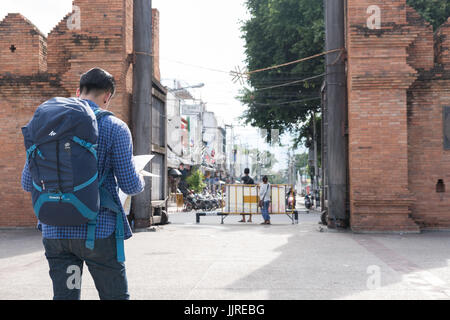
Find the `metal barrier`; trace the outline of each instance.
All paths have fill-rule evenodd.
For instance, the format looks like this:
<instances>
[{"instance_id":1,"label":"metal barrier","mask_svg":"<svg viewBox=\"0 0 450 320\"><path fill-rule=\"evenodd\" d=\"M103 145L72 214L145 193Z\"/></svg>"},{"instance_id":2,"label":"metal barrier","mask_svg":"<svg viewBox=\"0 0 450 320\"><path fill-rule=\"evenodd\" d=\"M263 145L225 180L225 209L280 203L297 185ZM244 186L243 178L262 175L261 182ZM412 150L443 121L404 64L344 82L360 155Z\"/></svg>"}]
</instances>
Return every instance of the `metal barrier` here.
<instances>
[{"instance_id":1,"label":"metal barrier","mask_svg":"<svg viewBox=\"0 0 450 320\"><path fill-rule=\"evenodd\" d=\"M222 216L222 225L225 218L229 215L256 214L261 214L261 209L259 206L259 195L260 185L227 184L223 186L222 199L224 206L220 212L214 212L210 214L203 212L198 212L196 215L196 222L200 223L200 216L215 215ZM298 223L298 213L294 206L290 209L287 207L286 200L287 193L291 187L291 195L294 196L293 191L294 189L292 185L282 184L271 184L271 189L270 193L271 199L271 203L269 209L269 214L285 214L292 220L292 224Z\"/></svg>"}]
</instances>

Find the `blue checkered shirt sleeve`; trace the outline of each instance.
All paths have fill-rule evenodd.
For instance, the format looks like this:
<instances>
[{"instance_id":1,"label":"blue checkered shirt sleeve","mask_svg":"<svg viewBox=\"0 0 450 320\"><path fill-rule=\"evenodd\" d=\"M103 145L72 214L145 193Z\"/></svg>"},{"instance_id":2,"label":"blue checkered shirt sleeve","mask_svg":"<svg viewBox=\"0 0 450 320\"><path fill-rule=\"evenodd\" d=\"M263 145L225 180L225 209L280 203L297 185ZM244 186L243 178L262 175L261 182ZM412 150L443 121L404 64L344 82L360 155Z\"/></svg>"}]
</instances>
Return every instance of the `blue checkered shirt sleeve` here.
<instances>
[{"instance_id":1,"label":"blue checkered shirt sleeve","mask_svg":"<svg viewBox=\"0 0 450 320\"><path fill-rule=\"evenodd\" d=\"M31 192L32 190L32 180L30 172L28 166L28 162L26 162L22 173L22 181L21 181L23 189L27 192Z\"/></svg>"},{"instance_id":2,"label":"blue checkered shirt sleeve","mask_svg":"<svg viewBox=\"0 0 450 320\"><path fill-rule=\"evenodd\" d=\"M128 127L125 123L121 123L118 125L116 138L112 146L112 165L117 182L119 187L125 194L132 195L138 194L142 191L145 184L142 176L140 176L136 171L133 156L132 136Z\"/></svg>"}]
</instances>

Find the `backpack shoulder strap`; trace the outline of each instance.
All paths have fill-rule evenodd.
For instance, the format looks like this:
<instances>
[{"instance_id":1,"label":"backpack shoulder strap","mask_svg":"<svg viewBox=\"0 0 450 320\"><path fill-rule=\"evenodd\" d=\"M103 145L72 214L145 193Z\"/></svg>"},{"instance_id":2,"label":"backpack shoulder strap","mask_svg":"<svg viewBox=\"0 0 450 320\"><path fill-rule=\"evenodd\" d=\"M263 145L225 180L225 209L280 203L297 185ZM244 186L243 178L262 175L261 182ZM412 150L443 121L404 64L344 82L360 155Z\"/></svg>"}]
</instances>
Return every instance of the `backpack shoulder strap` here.
<instances>
[{"instance_id":1,"label":"backpack shoulder strap","mask_svg":"<svg viewBox=\"0 0 450 320\"><path fill-rule=\"evenodd\" d=\"M268 191L270 187L270 185L268 182L267 187L264 194L263 199L265 199L265 195L266 196Z\"/></svg>"},{"instance_id":2,"label":"backpack shoulder strap","mask_svg":"<svg viewBox=\"0 0 450 320\"><path fill-rule=\"evenodd\" d=\"M115 233L116 241L117 261L121 262L125 262L124 245L124 224L122 218L122 212L119 206L115 201L112 195L103 185L105 179L109 171L107 171L99 180L100 206L101 207L107 208L116 213L116 224ZM96 221L89 221L87 234L86 247L93 249L94 247L95 235ZM106 116L113 115L115 114L111 112L100 108L94 111L97 121Z\"/></svg>"},{"instance_id":3,"label":"backpack shoulder strap","mask_svg":"<svg viewBox=\"0 0 450 320\"><path fill-rule=\"evenodd\" d=\"M111 112L100 108L99 108L95 110L94 113L96 117L97 121L106 116L110 115L114 115L115 114Z\"/></svg>"}]
</instances>

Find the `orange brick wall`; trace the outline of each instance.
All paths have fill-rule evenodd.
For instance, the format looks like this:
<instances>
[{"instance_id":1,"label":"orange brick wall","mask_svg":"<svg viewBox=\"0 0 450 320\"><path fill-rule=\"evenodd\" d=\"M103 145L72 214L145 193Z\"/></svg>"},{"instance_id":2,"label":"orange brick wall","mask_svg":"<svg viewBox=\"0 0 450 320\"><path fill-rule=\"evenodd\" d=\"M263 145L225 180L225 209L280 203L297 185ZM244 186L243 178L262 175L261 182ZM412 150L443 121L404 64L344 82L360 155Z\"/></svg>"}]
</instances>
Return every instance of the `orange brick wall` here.
<instances>
[{"instance_id":1,"label":"orange brick wall","mask_svg":"<svg viewBox=\"0 0 450 320\"><path fill-rule=\"evenodd\" d=\"M9 73L17 75L26 75L41 72L45 72L47 67L45 58L46 46L45 37L34 25L19 14L8 14L0 24L0 67L1 73ZM14 52L10 50L11 46L15 48Z\"/></svg>"},{"instance_id":2,"label":"orange brick wall","mask_svg":"<svg viewBox=\"0 0 450 320\"><path fill-rule=\"evenodd\" d=\"M417 232L422 228L450 228L450 210L447 193L436 195L436 184L438 179L449 180L449 152L443 150L442 107L450 98L448 83L435 65L435 44L432 27L427 23L412 9L406 6L406 0L383 1L379 0L347 0L347 27L348 73L349 145L351 228L355 231L392 231ZM366 10L372 5L378 5L381 13L381 29L368 29L367 20L370 15ZM441 31L442 48L446 48L447 29ZM446 63L446 57L439 53L439 61ZM444 64L440 69L449 68Z\"/></svg>"},{"instance_id":3,"label":"orange brick wall","mask_svg":"<svg viewBox=\"0 0 450 320\"><path fill-rule=\"evenodd\" d=\"M116 79L117 89L111 108L116 115L130 125L130 113L133 82L131 56L133 49L133 0L74 0L73 4L80 8L81 20L81 30L69 30L67 22L73 13L66 15L50 33L47 38L30 22L19 14L9 14L0 24L0 151L0 167L2 174L0 185L0 202L6 210L0 216L0 227L16 227L35 226L36 219L32 210L30 195L21 189L20 179L25 159L25 153L21 129L31 118L36 108L44 101L55 96L75 96L81 74L94 67L100 67L109 71ZM153 10L153 16L158 18L153 23L155 30L154 53L159 51L158 29L159 15L158 10ZM9 49L13 43L17 49L13 53ZM159 79L159 66L154 71Z\"/></svg>"},{"instance_id":4,"label":"orange brick wall","mask_svg":"<svg viewBox=\"0 0 450 320\"><path fill-rule=\"evenodd\" d=\"M30 195L22 190L20 178L25 161L25 151L21 129L23 125L27 124L33 115L34 111L39 104L47 100L49 96L60 96L66 94L58 85L58 79L47 75L37 75L33 76L16 76L12 77L4 76L0 76L0 117L1 121L0 132L0 169L2 174L2 178L0 182L0 200L3 209L0 215L0 227L19 227L34 226L37 222L31 206L31 199Z\"/></svg>"},{"instance_id":5,"label":"orange brick wall","mask_svg":"<svg viewBox=\"0 0 450 320\"><path fill-rule=\"evenodd\" d=\"M68 30L67 21L70 15L66 16L50 33L48 37L48 49L49 71L61 74L62 85L70 95L74 96L78 85L80 76L92 67L101 67L108 71L115 77L117 84L117 90L112 104L111 109L118 117L129 123L131 87L127 86L126 77L131 68L127 60L128 55L133 50L129 43L129 38L132 38L132 20L128 11L132 9L131 0L96 0L94 6L92 1L84 0L75 0L73 4L80 8L81 22L81 30Z\"/></svg>"},{"instance_id":6,"label":"orange brick wall","mask_svg":"<svg viewBox=\"0 0 450 320\"><path fill-rule=\"evenodd\" d=\"M437 31L435 37L436 58L436 62L443 66L444 70L450 70L450 36L449 32L450 24L450 19L440 27Z\"/></svg>"},{"instance_id":7,"label":"orange brick wall","mask_svg":"<svg viewBox=\"0 0 450 320\"><path fill-rule=\"evenodd\" d=\"M421 70L418 79L408 91L408 112L409 158L409 173L410 189L415 195L417 200L412 207L412 217L424 229L450 229L450 198L448 193L450 184L450 151L443 148L443 106L450 106L450 52L441 48L436 53L437 64L427 70ZM450 39L450 23L445 23L436 34L436 43L448 47L450 42L446 43L446 39ZM443 180L446 185L446 193L435 192L438 180ZM433 43L427 47L428 51L433 53ZM416 58L420 60L424 52Z\"/></svg>"}]
</instances>

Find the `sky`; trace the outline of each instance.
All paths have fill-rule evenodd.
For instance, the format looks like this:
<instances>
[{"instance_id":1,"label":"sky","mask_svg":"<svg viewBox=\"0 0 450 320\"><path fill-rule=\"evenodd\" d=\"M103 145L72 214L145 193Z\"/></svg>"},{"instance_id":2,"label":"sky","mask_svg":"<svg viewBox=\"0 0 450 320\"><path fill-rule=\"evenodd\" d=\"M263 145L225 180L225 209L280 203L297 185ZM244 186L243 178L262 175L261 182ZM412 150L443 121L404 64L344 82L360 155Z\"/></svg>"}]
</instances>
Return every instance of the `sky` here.
<instances>
[{"instance_id":1,"label":"sky","mask_svg":"<svg viewBox=\"0 0 450 320\"><path fill-rule=\"evenodd\" d=\"M152 7L158 9L160 13L160 60L161 80L162 84L169 84L176 80L181 81L184 86L193 86L204 82L204 87L196 89L190 89L193 95L207 103L207 110L215 113L220 123L236 125L235 133L242 144L263 146L263 141L259 137L255 128L247 127L239 127L238 117L242 115L245 109L235 98L242 86L239 82L234 83L230 71L245 67L245 45L240 29L242 22L249 18L245 5L245 0L234 0L230 1L216 0L152 0ZM18 12L22 14L37 26L44 34L48 34L55 25L68 13L72 11L72 0L1 0L0 13L0 20L8 13ZM284 155L288 152L285 148L276 148L271 151L277 153L279 162L275 170L285 166L287 159ZM290 138L286 137L282 140L287 144Z\"/></svg>"}]
</instances>

